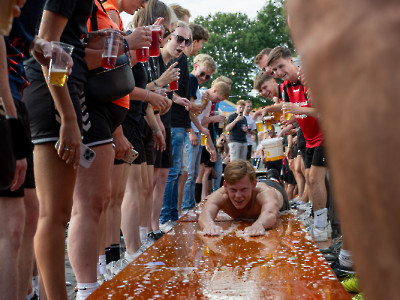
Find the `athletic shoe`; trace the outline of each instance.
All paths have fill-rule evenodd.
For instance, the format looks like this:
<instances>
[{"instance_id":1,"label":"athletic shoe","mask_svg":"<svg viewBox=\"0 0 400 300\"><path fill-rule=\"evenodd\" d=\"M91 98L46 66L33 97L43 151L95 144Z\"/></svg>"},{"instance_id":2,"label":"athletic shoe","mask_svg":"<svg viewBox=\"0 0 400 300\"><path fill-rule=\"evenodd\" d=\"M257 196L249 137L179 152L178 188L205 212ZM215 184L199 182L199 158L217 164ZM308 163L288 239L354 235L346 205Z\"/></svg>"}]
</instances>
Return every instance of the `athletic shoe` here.
<instances>
[{"instance_id":1,"label":"athletic shoe","mask_svg":"<svg viewBox=\"0 0 400 300\"><path fill-rule=\"evenodd\" d=\"M298 210L300 210L307 211L312 209L312 204L311 202L307 202L307 203L297 205L295 208Z\"/></svg>"},{"instance_id":2,"label":"athletic shoe","mask_svg":"<svg viewBox=\"0 0 400 300\"><path fill-rule=\"evenodd\" d=\"M329 262L333 262L338 258L337 254L329 253L325 253L327 254L323 254L324 258Z\"/></svg>"},{"instance_id":3,"label":"athletic shoe","mask_svg":"<svg viewBox=\"0 0 400 300\"><path fill-rule=\"evenodd\" d=\"M159 226L160 228L163 232L167 232L173 228L177 223L177 221L173 221L169 220L167 221Z\"/></svg>"},{"instance_id":4,"label":"athletic shoe","mask_svg":"<svg viewBox=\"0 0 400 300\"><path fill-rule=\"evenodd\" d=\"M291 200L289 200L289 205L293 208L297 205L298 205L299 200L302 204L302 201L300 197L301 196L297 196Z\"/></svg>"},{"instance_id":5,"label":"athletic shoe","mask_svg":"<svg viewBox=\"0 0 400 300\"><path fill-rule=\"evenodd\" d=\"M365 300L365 299L362 294L363 293L360 293L355 296L353 298L352 296L352 300Z\"/></svg>"},{"instance_id":6,"label":"athletic shoe","mask_svg":"<svg viewBox=\"0 0 400 300\"><path fill-rule=\"evenodd\" d=\"M335 274L338 278L342 278L355 273L353 269L350 267L346 267L340 264L339 259L337 259L333 264L332 262L331 267Z\"/></svg>"},{"instance_id":7,"label":"athletic shoe","mask_svg":"<svg viewBox=\"0 0 400 300\"><path fill-rule=\"evenodd\" d=\"M155 241L153 240L148 237L147 237L142 241L142 245L139 247L139 251L143 252L153 245Z\"/></svg>"},{"instance_id":8,"label":"athletic shoe","mask_svg":"<svg viewBox=\"0 0 400 300\"><path fill-rule=\"evenodd\" d=\"M306 228L312 225L314 221L312 215L311 216L311 211L305 211L304 213L300 214L297 218L299 221L303 223L303 224Z\"/></svg>"},{"instance_id":9,"label":"athletic shoe","mask_svg":"<svg viewBox=\"0 0 400 300\"><path fill-rule=\"evenodd\" d=\"M358 279L355 274L352 274L341 282L346 291L350 293L360 293L359 282L358 284Z\"/></svg>"},{"instance_id":10,"label":"athletic shoe","mask_svg":"<svg viewBox=\"0 0 400 300\"><path fill-rule=\"evenodd\" d=\"M322 229L321 229L317 227L316 228L314 224L311 224L308 230L314 242L319 242L326 241L330 238L331 238L332 233L332 229L330 224L328 221L328 225Z\"/></svg>"},{"instance_id":11,"label":"athletic shoe","mask_svg":"<svg viewBox=\"0 0 400 300\"><path fill-rule=\"evenodd\" d=\"M160 231L156 233L154 232L150 232L147 234L148 238L152 239L154 242L161 238L165 233L162 231Z\"/></svg>"},{"instance_id":12,"label":"athletic shoe","mask_svg":"<svg viewBox=\"0 0 400 300\"><path fill-rule=\"evenodd\" d=\"M320 249L321 253L324 254L333 254L337 256L340 251L340 250L342 246L342 236L339 236L333 240L333 244L329 247L328 248Z\"/></svg>"}]
</instances>

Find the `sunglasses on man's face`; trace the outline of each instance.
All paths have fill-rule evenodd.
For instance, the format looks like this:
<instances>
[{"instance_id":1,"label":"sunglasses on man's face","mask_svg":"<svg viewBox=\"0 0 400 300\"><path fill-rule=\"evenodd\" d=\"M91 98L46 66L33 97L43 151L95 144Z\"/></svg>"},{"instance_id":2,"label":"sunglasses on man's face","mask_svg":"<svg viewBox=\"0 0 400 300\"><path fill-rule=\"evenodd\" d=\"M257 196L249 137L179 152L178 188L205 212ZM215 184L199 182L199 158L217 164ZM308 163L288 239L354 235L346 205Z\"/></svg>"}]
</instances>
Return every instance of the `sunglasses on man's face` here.
<instances>
[{"instance_id":1,"label":"sunglasses on man's face","mask_svg":"<svg viewBox=\"0 0 400 300\"><path fill-rule=\"evenodd\" d=\"M206 81L210 79L211 77L212 76L208 75L203 71L199 74L199 77L203 77Z\"/></svg>"},{"instance_id":2,"label":"sunglasses on man's face","mask_svg":"<svg viewBox=\"0 0 400 300\"><path fill-rule=\"evenodd\" d=\"M176 36L177 43L180 45L181 44L184 42L185 42L185 46L187 47L191 45L191 41L190 39L186 39L182 36L175 34L172 35Z\"/></svg>"}]
</instances>

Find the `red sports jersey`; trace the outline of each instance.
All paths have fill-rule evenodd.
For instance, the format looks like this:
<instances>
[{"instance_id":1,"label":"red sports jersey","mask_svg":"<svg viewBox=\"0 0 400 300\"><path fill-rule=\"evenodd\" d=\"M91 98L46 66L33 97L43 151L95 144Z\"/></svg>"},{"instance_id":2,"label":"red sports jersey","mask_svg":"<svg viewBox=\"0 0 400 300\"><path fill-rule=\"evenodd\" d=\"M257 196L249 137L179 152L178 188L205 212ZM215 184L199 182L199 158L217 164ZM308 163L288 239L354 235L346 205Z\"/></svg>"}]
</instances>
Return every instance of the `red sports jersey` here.
<instances>
[{"instance_id":1,"label":"red sports jersey","mask_svg":"<svg viewBox=\"0 0 400 300\"><path fill-rule=\"evenodd\" d=\"M312 148L317 147L323 143L323 136L316 118L303 114L301 115L295 115L298 123L303 133L306 140L306 148ZM282 97L284 101L289 102L289 101L301 107L311 107L306 96L303 85L299 82L295 83L292 83L286 80L283 84L283 88Z\"/></svg>"}]
</instances>

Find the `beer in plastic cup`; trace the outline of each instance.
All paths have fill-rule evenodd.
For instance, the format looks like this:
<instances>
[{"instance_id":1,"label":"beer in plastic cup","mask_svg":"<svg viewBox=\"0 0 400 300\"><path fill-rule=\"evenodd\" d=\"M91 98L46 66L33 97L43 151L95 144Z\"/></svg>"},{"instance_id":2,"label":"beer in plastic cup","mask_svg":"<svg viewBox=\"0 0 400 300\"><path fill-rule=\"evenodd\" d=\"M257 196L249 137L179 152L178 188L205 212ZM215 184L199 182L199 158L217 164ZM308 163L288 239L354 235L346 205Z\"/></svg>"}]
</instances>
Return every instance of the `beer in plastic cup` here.
<instances>
[{"instance_id":1,"label":"beer in plastic cup","mask_svg":"<svg viewBox=\"0 0 400 300\"><path fill-rule=\"evenodd\" d=\"M48 77L50 84L58 86L64 86L66 79L67 75L67 71L68 61L65 55L62 50L63 50L69 55L71 55L74 48L73 46L62 42L51 41L51 44L53 55L52 59L50 61ZM58 51L54 51L55 48Z\"/></svg>"},{"instance_id":2,"label":"beer in plastic cup","mask_svg":"<svg viewBox=\"0 0 400 300\"><path fill-rule=\"evenodd\" d=\"M179 79L175 80L169 83L169 85L170 91L174 91L178 90L178 80Z\"/></svg>"},{"instance_id":3,"label":"beer in plastic cup","mask_svg":"<svg viewBox=\"0 0 400 300\"><path fill-rule=\"evenodd\" d=\"M289 110L283 109L282 110L284 119L286 120L290 120L292 114L287 111Z\"/></svg>"},{"instance_id":4,"label":"beer in plastic cup","mask_svg":"<svg viewBox=\"0 0 400 300\"><path fill-rule=\"evenodd\" d=\"M16 1L17 0L2 0L0 7L0 34L6 36L8 36L11 30L13 21L13 5L15 5Z\"/></svg>"},{"instance_id":5,"label":"beer in plastic cup","mask_svg":"<svg viewBox=\"0 0 400 300\"><path fill-rule=\"evenodd\" d=\"M257 118L256 123L256 128L258 132L264 132L264 126L263 122L261 118Z\"/></svg>"},{"instance_id":6,"label":"beer in plastic cup","mask_svg":"<svg viewBox=\"0 0 400 300\"><path fill-rule=\"evenodd\" d=\"M109 36L106 37L104 43L102 55L102 67L105 69L113 69L115 66L117 60L118 50L120 41L120 33L116 31L112 31L110 30Z\"/></svg>"},{"instance_id":7,"label":"beer in plastic cup","mask_svg":"<svg viewBox=\"0 0 400 300\"><path fill-rule=\"evenodd\" d=\"M266 126L267 131L268 130L272 130L273 119L274 117L269 116L264 118Z\"/></svg>"},{"instance_id":8,"label":"beer in plastic cup","mask_svg":"<svg viewBox=\"0 0 400 300\"><path fill-rule=\"evenodd\" d=\"M160 54L160 44L161 34L162 30L160 25L150 25L149 27L152 33L152 40L151 44L149 48L149 53L150 57L158 57Z\"/></svg>"},{"instance_id":9,"label":"beer in plastic cup","mask_svg":"<svg viewBox=\"0 0 400 300\"><path fill-rule=\"evenodd\" d=\"M149 58L149 47L144 47L136 50L136 54L138 62L148 62Z\"/></svg>"},{"instance_id":10,"label":"beer in plastic cup","mask_svg":"<svg viewBox=\"0 0 400 300\"><path fill-rule=\"evenodd\" d=\"M206 135L202 133L201 136L201 146L205 146L207 142L207 135Z\"/></svg>"},{"instance_id":11,"label":"beer in plastic cup","mask_svg":"<svg viewBox=\"0 0 400 300\"><path fill-rule=\"evenodd\" d=\"M281 119L282 113L280 112L274 112L273 114L276 121L276 122L280 122L280 117Z\"/></svg>"},{"instance_id":12,"label":"beer in plastic cup","mask_svg":"<svg viewBox=\"0 0 400 300\"><path fill-rule=\"evenodd\" d=\"M167 91L167 89L163 87L155 87L155 88L154 92L161 95L165 96ZM153 108L154 112L159 111L159 108L157 106L153 105Z\"/></svg>"}]
</instances>

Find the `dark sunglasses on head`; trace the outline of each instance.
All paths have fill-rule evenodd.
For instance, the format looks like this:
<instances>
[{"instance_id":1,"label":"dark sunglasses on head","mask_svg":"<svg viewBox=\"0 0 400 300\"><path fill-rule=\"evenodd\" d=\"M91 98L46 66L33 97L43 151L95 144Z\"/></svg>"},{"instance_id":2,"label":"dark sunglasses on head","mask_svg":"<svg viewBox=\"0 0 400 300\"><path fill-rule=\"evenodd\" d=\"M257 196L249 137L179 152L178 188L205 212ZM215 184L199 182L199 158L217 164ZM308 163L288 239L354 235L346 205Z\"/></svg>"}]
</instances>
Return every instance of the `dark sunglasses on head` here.
<instances>
[{"instance_id":1,"label":"dark sunglasses on head","mask_svg":"<svg viewBox=\"0 0 400 300\"><path fill-rule=\"evenodd\" d=\"M203 77L207 80L208 80L212 77L210 75L206 75L206 74L204 71L200 73L199 77Z\"/></svg>"},{"instance_id":2,"label":"dark sunglasses on head","mask_svg":"<svg viewBox=\"0 0 400 300\"><path fill-rule=\"evenodd\" d=\"M176 34L172 34L176 36L177 41L179 45L183 43L184 42L185 42L185 46L187 47L191 45L191 41L190 39L186 39L182 36Z\"/></svg>"},{"instance_id":3,"label":"dark sunglasses on head","mask_svg":"<svg viewBox=\"0 0 400 300\"><path fill-rule=\"evenodd\" d=\"M168 37L171 33L169 29L168 28L164 28L164 33L163 37L164 39Z\"/></svg>"}]
</instances>

